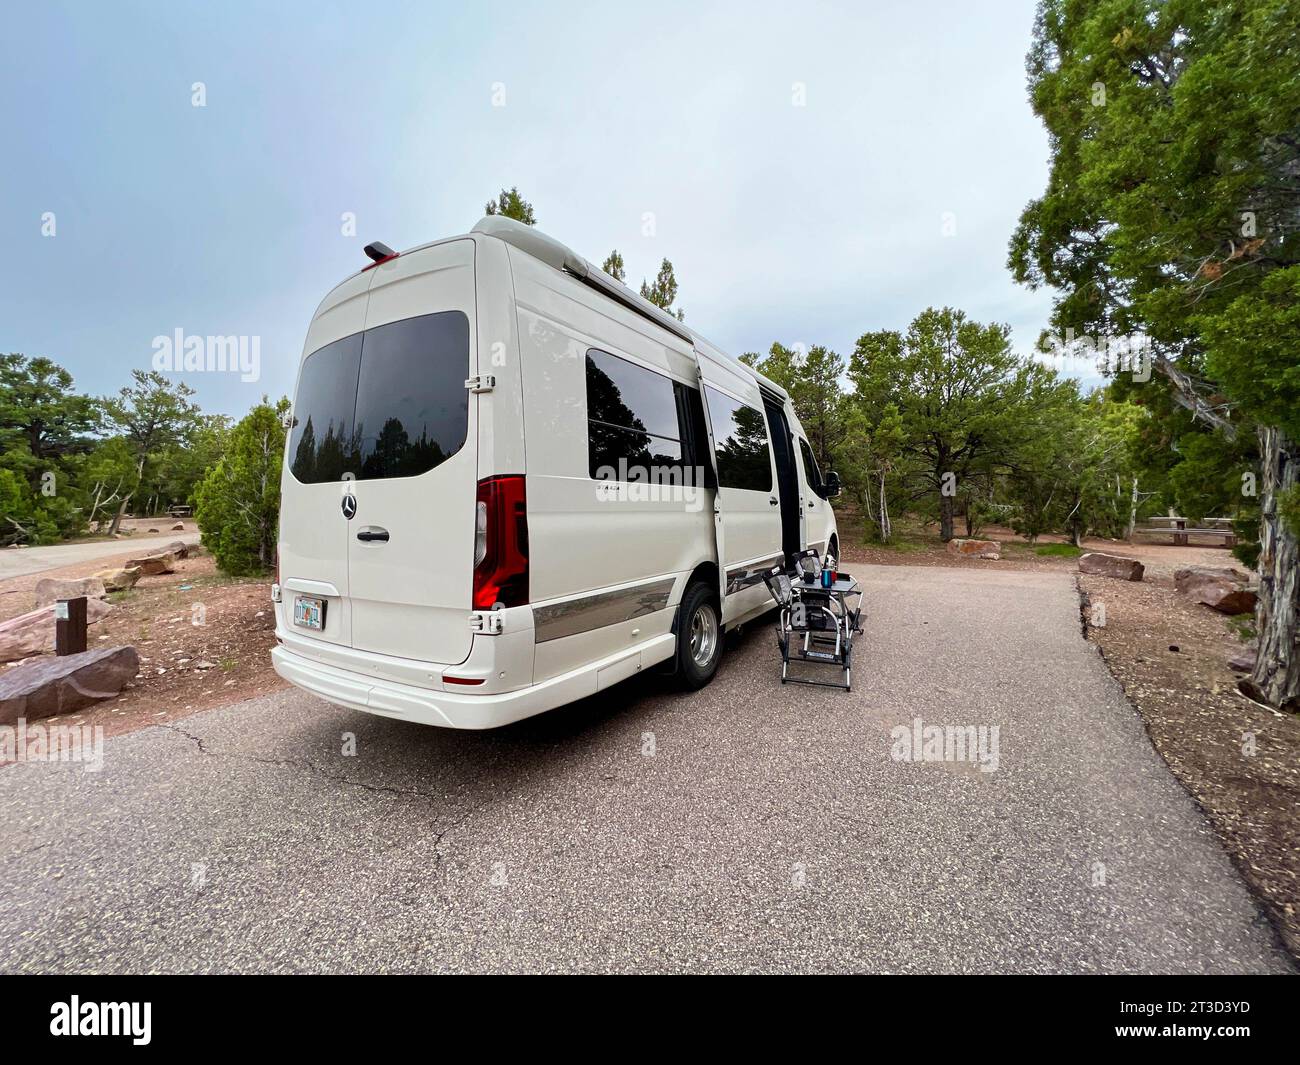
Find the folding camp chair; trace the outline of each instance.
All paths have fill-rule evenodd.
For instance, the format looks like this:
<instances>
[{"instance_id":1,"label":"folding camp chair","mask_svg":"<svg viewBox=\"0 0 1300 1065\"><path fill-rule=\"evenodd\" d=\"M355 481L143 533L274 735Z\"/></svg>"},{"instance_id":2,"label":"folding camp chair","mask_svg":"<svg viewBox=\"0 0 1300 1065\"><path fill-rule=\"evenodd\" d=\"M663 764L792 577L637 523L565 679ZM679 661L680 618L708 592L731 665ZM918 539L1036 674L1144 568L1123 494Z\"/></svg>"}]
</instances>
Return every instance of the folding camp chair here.
<instances>
[{"instance_id":1,"label":"folding camp chair","mask_svg":"<svg viewBox=\"0 0 1300 1065\"><path fill-rule=\"evenodd\" d=\"M794 580L778 566L764 575L765 582L778 607L777 638L782 657L782 683L791 682L851 689L851 660L853 635L860 632L861 591L857 581L842 573L830 588ZM819 680L790 674L791 657L810 664L840 666L843 680L836 682ZM818 572L821 568L814 551L810 563L806 552L796 565L810 573L814 561ZM856 596L856 605L851 608L847 600Z\"/></svg>"}]
</instances>

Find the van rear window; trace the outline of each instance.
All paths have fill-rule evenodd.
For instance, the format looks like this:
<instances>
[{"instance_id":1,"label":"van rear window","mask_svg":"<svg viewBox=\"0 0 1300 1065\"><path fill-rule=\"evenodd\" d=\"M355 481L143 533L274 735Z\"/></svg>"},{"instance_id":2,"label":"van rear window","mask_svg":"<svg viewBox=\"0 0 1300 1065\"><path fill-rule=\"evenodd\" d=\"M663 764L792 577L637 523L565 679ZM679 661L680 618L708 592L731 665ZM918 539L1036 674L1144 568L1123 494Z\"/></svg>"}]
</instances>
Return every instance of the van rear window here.
<instances>
[{"instance_id":1,"label":"van rear window","mask_svg":"<svg viewBox=\"0 0 1300 1065\"><path fill-rule=\"evenodd\" d=\"M464 385L469 369L469 322L464 312L448 311L401 320L346 337L319 349L304 360L300 375L289 447L291 473L302 483L336 482L348 473L360 480L416 476L436 467L463 447L468 429L468 393Z\"/></svg>"}]
</instances>

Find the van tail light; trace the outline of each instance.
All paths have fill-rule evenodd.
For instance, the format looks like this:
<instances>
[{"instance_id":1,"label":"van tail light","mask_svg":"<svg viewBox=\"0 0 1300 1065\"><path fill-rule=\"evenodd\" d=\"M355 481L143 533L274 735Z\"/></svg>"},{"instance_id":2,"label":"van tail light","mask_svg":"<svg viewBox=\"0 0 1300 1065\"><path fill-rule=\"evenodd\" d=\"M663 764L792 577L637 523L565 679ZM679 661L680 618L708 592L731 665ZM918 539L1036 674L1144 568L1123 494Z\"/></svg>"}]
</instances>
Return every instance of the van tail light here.
<instances>
[{"instance_id":1,"label":"van tail light","mask_svg":"<svg viewBox=\"0 0 1300 1065\"><path fill-rule=\"evenodd\" d=\"M501 475L478 481L475 514L475 556L472 609L486 611L497 608L523 605L528 602L528 541L524 475Z\"/></svg>"}]
</instances>

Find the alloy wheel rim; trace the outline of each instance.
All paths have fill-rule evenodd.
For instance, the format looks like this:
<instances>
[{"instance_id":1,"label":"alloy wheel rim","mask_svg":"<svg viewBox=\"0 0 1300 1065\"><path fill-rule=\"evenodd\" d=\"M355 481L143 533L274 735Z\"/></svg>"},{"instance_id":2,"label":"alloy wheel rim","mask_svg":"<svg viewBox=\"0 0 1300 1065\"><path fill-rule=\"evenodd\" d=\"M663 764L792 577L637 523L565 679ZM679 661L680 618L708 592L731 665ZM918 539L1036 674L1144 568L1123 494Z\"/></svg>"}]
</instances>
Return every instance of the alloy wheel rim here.
<instances>
[{"instance_id":1,"label":"alloy wheel rim","mask_svg":"<svg viewBox=\"0 0 1300 1065\"><path fill-rule=\"evenodd\" d=\"M690 649L693 661L700 667L707 666L713 658L717 643L718 628L716 616L711 605L702 603L692 616L690 634Z\"/></svg>"}]
</instances>

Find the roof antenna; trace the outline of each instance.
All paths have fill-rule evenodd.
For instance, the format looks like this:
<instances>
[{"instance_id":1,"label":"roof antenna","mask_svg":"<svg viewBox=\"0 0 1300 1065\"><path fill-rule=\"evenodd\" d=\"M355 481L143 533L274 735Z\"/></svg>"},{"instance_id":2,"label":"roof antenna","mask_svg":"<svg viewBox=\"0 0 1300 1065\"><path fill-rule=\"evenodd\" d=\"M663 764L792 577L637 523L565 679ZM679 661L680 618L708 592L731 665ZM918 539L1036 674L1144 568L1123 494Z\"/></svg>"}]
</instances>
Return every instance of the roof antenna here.
<instances>
[{"instance_id":1,"label":"roof antenna","mask_svg":"<svg viewBox=\"0 0 1300 1065\"><path fill-rule=\"evenodd\" d=\"M376 263L395 257L397 253L382 242L374 242L365 246L364 251L367 256Z\"/></svg>"}]
</instances>

